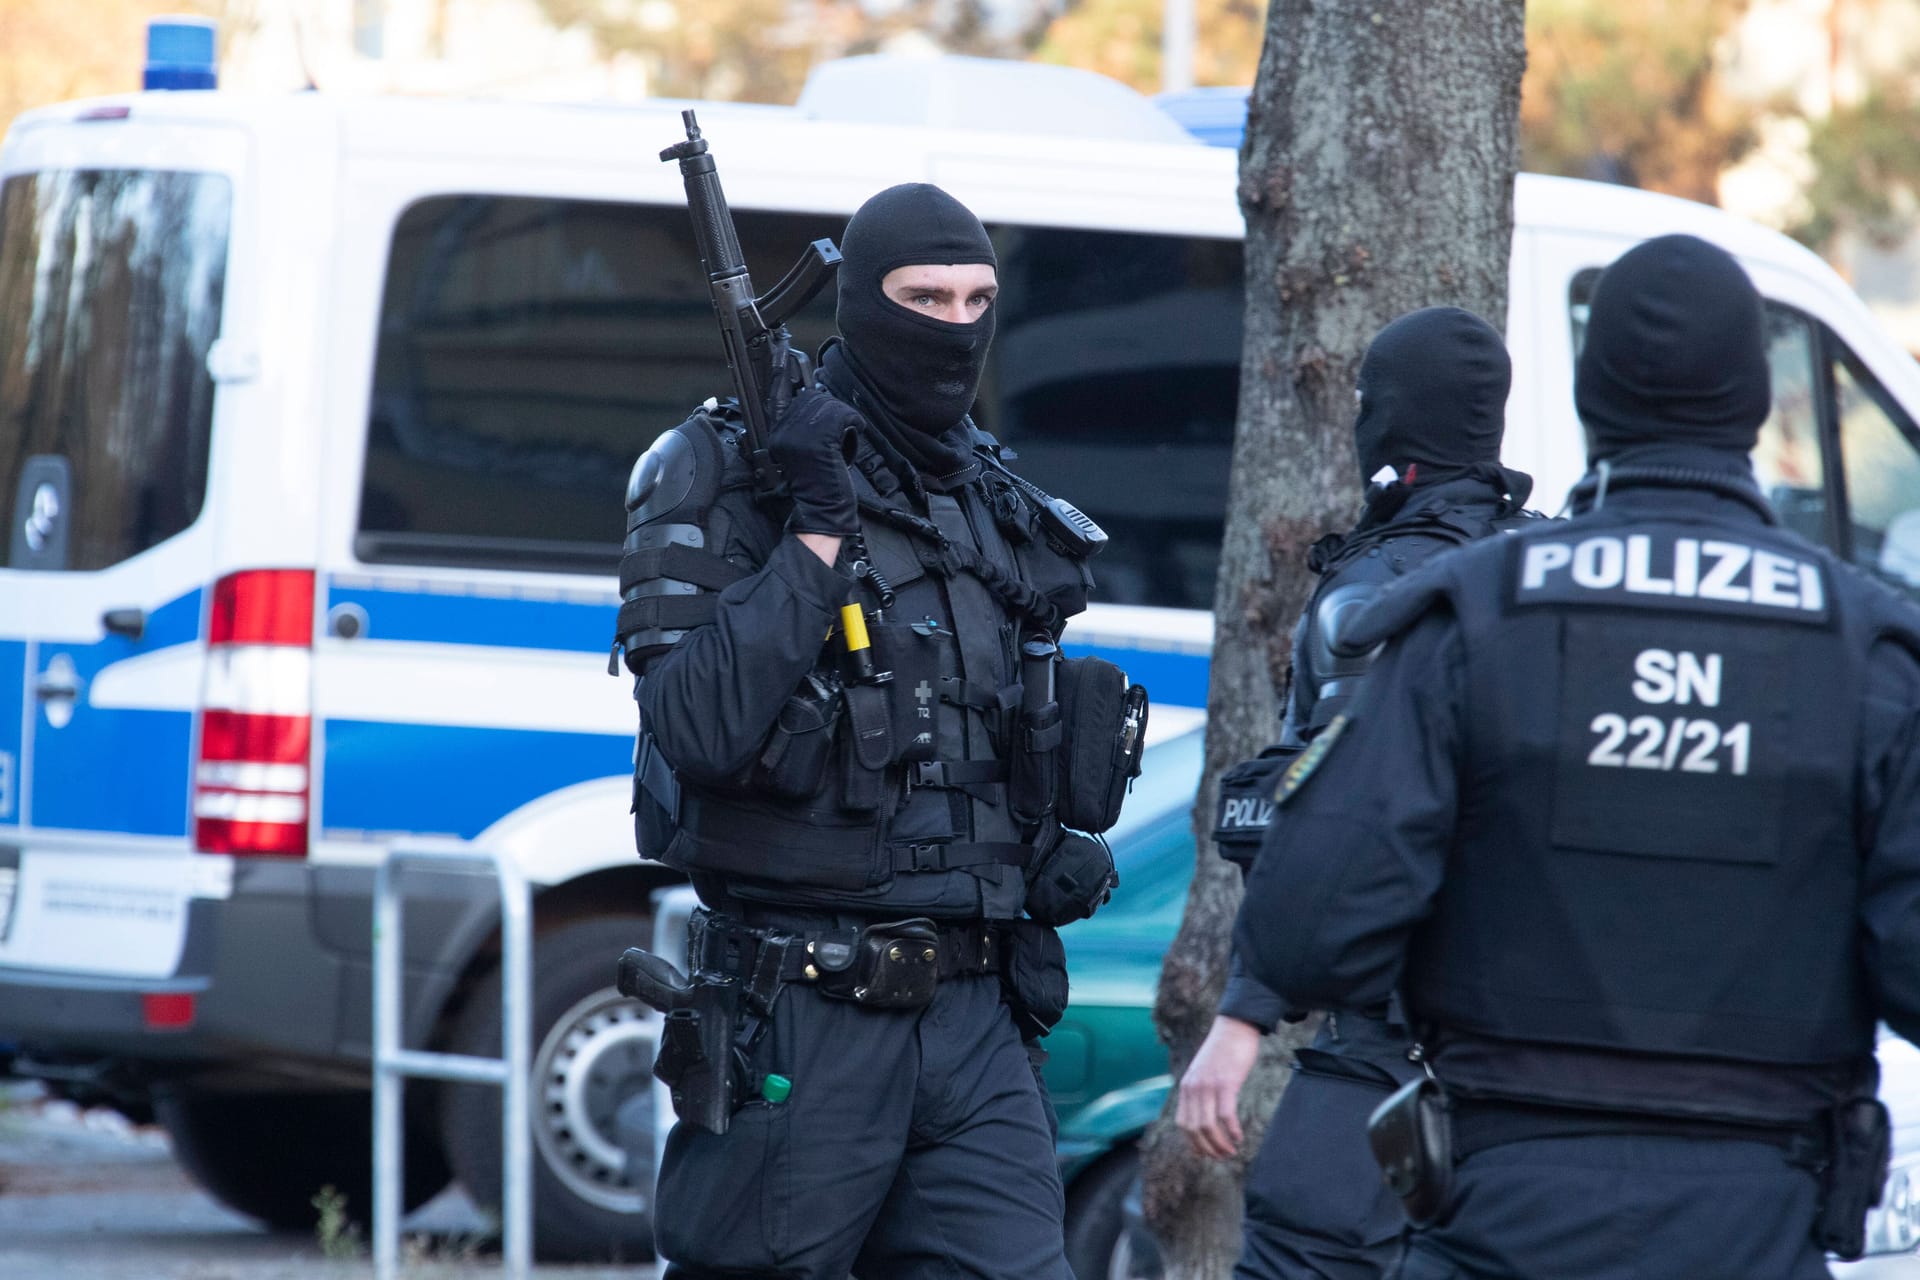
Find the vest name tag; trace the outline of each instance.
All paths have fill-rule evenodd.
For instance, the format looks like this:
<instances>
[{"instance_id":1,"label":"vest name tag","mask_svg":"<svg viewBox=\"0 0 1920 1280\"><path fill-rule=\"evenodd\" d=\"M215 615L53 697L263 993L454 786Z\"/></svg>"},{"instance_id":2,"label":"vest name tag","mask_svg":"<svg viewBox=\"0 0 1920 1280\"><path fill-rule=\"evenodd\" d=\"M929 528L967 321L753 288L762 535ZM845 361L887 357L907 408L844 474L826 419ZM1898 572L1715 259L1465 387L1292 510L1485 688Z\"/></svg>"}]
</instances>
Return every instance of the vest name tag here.
<instances>
[{"instance_id":1,"label":"vest name tag","mask_svg":"<svg viewBox=\"0 0 1920 1280\"><path fill-rule=\"evenodd\" d=\"M1515 605L1586 604L1693 609L1816 623L1828 619L1828 592L1822 565L1808 558L1732 540L1656 534L1598 534L1577 540L1532 538L1519 542Z\"/></svg>"}]
</instances>

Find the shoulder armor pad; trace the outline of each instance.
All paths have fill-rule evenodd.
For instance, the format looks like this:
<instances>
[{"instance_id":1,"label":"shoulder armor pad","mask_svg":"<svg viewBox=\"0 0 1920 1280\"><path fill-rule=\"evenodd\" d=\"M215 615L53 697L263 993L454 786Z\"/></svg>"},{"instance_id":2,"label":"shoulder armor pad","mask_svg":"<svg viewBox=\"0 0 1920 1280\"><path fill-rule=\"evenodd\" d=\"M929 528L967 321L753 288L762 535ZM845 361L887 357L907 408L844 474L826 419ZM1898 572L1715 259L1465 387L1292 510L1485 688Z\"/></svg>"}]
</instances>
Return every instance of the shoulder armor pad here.
<instances>
[{"instance_id":1,"label":"shoulder armor pad","mask_svg":"<svg viewBox=\"0 0 1920 1280\"><path fill-rule=\"evenodd\" d=\"M618 576L622 600L616 625L615 646L625 651L628 667L638 673L648 659L677 643L687 630L712 620L717 592L748 574L710 548L708 519L727 479L729 456L724 408L710 401L685 421L661 434L637 461L630 474L626 495L626 533Z\"/></svg>"},{"instance_id":2,"label":"shoulder armor pad","mask_svg":"<svg viewBox=\"0 0 1920 1280\"><path fill-rule=\"evenodd\" d=\"M1346 655L1367 653L1380 643L1408 629L1429 611L1451 595L1453 580L1447 564L1443 561L1426 565L1380 589L1370 602L1350 619L1343 618L1336 652Z\"/></svg>"}]
</instances>

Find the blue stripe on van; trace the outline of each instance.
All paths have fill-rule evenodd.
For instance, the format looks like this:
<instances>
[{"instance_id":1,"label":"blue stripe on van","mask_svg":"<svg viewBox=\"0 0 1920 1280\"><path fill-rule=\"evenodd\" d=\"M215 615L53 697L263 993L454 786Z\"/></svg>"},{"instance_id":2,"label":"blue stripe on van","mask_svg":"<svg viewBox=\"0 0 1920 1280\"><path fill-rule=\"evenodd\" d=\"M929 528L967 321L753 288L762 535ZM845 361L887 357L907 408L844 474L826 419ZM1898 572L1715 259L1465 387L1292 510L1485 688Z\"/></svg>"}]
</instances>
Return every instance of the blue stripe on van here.
<instances>
[{"instance_id":1,"label":"blue stripe on van","mask_svg":"<svg viewBox=\"0 0 1920 1280\"><path fill-rule=\"evenodd\" d=\"M26 642L17 640L0 640L0 826L16 826L21 822L22 800L22 731L25 691L29 677L26 670Z\"/></svg>"},{"instance_id":2,"label":"blue stripe on van","mask_svg":"<svg viewBox=\"0 0 1920 1280\"><path fill-rule=\"evenodd\" d=\"M632 775L632 736L330 720L321 727L325 757L321 819L322 829L450 834L469 839L511 811L561 788L598 777Z\"/></svg>"},{"instance_id":3,"label":"blue stripe on van","mask_svg":"<svg viewBox=\"0 0 1920 1280\"><path fill-rule=\"evenodd\" d=\"M389 588L330 585L327 608L353 603L366 611L370 639L606 653L611 643L617 605L444 594ZM1146 686L1155 702L1171 705L1205 707L1209 659L1205 654L1073 643L1070 630L1065 649L1069 655L1099 655L1125 669L1133 680Z\"/></svg>"},{"instance_id":4,"label":"blue stripe on van","mask_svg":"<svg viewBox=\"0 0 1920 1280\"><path fill-rule=\"evenodd\" d=\"M602 604L460 595L368 587L344 587L328 583L327 609L344 604L356 605L367 613L367 638L379 640L442 643L606 653L612 642L618 605L612 601Z\"/></svg>"},{"instance_id":5,"label":"blue stripe on van","mask_svg":"<svg viewBox=\"0 0 1920 1280\"><path fill-rule=\"evenodd\" d=\"M184 711L96 707L83 691L69 723L55 730L39 706L33 741L31 819L36 828L182 837L187 833L194 715ZM106 667L199 638L204 591L198 587L150 611L140 640L109 633L93 644L41 643L35 658L40 672L59 654L69 657L85 690Z\"/></svg>"},{"instance_id":6,"label":"blue stripe on van","mask_svg":"<svg viewBox=\"0 0 1920 1280\"><path fill-rule=\"evenodd\" d=\"M187 831L193 716L188 712L126 709L104 712L82 708L64 729L51 730L43 714L36 731L32 820L36 828L184 837Z\"/></svg>"},{"instance_id":7,"label":"blue stripe on van","mask_svg":"<svg viewBox=\"0 0 1920 1280\"><path fill-rule=\"evenodd\" d=\"M1205 708L1208 688L1209 657L1199 654L1098 645L1078 645L1073 642L1070 629L1062 650L1069 657L1098 656L1122 668L1131 681L1145 686L1153 704Z\"/></svg>"}]
</instances>

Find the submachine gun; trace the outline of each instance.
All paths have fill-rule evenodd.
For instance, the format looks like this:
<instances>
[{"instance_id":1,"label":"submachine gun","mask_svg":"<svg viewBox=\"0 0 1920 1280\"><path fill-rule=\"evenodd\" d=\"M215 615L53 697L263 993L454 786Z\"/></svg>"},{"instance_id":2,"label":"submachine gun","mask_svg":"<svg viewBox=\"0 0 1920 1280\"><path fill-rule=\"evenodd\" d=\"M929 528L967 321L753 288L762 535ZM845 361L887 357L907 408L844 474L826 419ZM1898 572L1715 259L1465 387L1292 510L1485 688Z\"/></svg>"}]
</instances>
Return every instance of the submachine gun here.
<instances>
[{"instance_id":1,"label":"submachine gun","mask_svg":"<svg viewBox=\"0 0 1920 1280\"><path fill-rule=\"evenodd\" d=\"M762 498L778 493L782 480L767 448L772 422L790 392L811 385L811 365L804 353L792 350L785 322L831 280L842 258L831 239L813 240L792 268L765 294L756 297L712 156L691 109L681 113L687 137L660 152L662 162L677 161L683 178L697 249L709 279L709 287L745 429L744 449L751 468L755 495Z\"/></svg>"},{"instance_id":2,"label":"submachine gun","mask_svg":"<svg viewBox=\"0 0 1920 1280\"><path fill-rule=\"evenodd\" d=\"M842 257L830 239L815 240L770 292L756 296L711 153L691 109L681 112L687 138L661 151L662 162L679 162L697 249L706 274L743 425L742 450L750 466L755 496L762 499L777 495L783 482L767 448L771 427L792 392L811 385L811 366L804 353L793 350L785 322L832 279ZM670 962L639 948L629 948L619 959L616 984L621 994L644 1001L665 1016L660 1049L653 1073L671 1088L676 1114L684 1121L717 1134L724 1133L750 1079L738 1041L743 993L735 977L701 970L685 976Z\"/></svg>"}]
</instances>

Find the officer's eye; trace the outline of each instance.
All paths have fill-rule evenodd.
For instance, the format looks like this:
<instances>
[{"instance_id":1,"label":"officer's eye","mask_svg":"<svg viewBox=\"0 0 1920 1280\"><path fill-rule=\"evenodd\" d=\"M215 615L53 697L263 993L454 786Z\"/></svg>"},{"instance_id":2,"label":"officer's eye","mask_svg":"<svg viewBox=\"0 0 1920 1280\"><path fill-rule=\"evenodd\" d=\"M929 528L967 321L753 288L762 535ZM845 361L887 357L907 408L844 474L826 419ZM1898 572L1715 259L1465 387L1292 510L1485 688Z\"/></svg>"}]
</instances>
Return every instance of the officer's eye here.
<instances>
[{"instance_id":1,"label":"officer's eye","mask_svg":"<svg viewBox=\"0 0 1920 1280\"><path fill-rule=\"evenodd\" d=\"M914 305L925 308L932 308L939 305L939 299L932 293L921 293L913 296L911 300Z\"/></svg>"},{"instance_id":2,"label":"officer's eye","mask_svg":"<svg viewBox=\"0 0 1920 1280\"><path fill-rule=\"evenodd\" d=\"M968 300L969 307L978 310L983 309L992 302L995 295L988 292L982 291L971 296Z\"/></svg>"}]
</instances>

